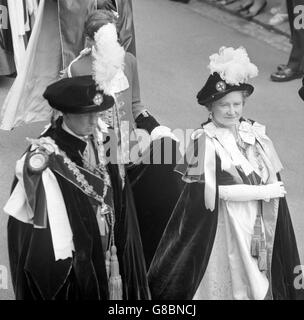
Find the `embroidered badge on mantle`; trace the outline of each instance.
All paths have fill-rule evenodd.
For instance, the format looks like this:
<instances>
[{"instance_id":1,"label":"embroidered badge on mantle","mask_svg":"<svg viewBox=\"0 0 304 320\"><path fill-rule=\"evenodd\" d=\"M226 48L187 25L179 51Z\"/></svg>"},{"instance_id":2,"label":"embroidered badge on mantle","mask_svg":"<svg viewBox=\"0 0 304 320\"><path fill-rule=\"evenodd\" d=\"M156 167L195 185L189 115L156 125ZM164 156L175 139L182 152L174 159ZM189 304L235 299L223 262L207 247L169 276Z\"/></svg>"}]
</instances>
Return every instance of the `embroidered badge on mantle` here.
<instances>
[{"instance_id":1,"label":"embroidered badge on mantle","mask_svg":"<svg viewBox=\"0 0 304 320\"><path fill-rule=\"evenodd\" d=\"M46 169L46 168L48 165L49 157L47 153L43 151L39 150L36 150L29 155L28 160L28 167L31 172L35 173L39 173Z\"/></svg>"}]
</instances>

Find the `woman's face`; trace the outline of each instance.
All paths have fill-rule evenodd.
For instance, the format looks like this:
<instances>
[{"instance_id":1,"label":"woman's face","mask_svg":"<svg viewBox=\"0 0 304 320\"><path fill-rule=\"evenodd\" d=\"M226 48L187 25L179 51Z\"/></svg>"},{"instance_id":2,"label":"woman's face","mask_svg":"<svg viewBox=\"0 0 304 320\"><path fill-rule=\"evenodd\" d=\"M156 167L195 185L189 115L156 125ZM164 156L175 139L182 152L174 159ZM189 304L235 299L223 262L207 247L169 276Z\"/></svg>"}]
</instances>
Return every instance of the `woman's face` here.
<instances>
[{"instance_id":1,"label":"woman's face","mask_svg":"<svg viewBox=\"0 0 304 320\"><path fill-rule=\"evenodd\" d=\"M226 127L232 127L238 124L239 120L242 115L242 113L244 102L244 98L242 92L238 91L234 91L229 93L222 98L214 102L213 103L211 109L213 119L219 126Z\"/></svg>"}]
</instances>

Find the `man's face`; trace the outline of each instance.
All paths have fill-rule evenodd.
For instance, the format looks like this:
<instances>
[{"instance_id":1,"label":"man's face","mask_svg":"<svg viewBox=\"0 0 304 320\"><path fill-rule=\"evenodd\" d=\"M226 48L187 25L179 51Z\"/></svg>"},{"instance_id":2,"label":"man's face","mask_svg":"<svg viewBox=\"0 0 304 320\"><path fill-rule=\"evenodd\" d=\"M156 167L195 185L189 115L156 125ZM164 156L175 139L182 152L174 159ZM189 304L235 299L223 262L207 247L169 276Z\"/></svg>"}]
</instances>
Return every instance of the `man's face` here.
<instances>
[{"instance_id":1,"label":"man's face","mask_svg":"<svg viewBox=\"0 0 304 320\"><path fill-rule=\"evenodd\" d=\"M64 120L67 126L76 134L80 136L86 136L94 133L95 129L96 129L98 120L99 112L90 112L92 113L76 114L65 114L64 116Z\"/></svg>"}]
</instances>

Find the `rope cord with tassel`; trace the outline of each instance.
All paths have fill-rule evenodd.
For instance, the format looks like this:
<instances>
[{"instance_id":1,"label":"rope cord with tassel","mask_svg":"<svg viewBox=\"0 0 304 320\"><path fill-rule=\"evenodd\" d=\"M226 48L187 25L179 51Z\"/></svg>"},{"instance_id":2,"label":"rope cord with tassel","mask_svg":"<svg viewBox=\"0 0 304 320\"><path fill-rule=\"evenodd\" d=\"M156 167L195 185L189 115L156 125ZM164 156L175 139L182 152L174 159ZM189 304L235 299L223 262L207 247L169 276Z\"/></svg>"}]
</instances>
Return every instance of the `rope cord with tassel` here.
<instances>
[{"instance_id":1,"label":"rope cord with tassel","mask_svg":"<svg viewBox=\"0 0 304 320\"><path fill-rule=\"evenodd\" d=\"M118 257L117 256L117 249L115 243L115 239L114 232L115 220L114 213L112 210L109 216L110 218L111 232L110 239L108 248L106 252L106 269L108 277L109 295L109 300L123 300L123 290L122 279L120 274Z\"/></svg>"},{"instance_id":2,"label":"rope cord with tassel","mask_svg":"<svg viewBox=\"0 0 304 320\"><path fill-rule=\"evenodd\" d=\"M251 255L258 260L258 267L261 272L267 272L267 257L266 238L262 228L262 215L260 211L258 211L255 222L254 229L254 233L252 237L251 244Z\"/></svg>"}]
</instances>

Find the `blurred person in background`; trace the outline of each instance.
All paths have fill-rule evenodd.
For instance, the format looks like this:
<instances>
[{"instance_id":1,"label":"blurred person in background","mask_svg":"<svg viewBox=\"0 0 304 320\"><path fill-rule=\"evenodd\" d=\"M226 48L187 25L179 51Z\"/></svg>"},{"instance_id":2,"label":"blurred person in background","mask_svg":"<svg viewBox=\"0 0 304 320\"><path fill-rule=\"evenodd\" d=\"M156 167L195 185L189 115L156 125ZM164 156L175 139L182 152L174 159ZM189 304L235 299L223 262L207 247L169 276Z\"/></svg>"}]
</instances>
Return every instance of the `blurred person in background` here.
<instances>
[{"instance_id":1,"label":"blurred person in background","mask_svg":"<svg viewBox=\"0 0 304 320\"><path fill-rule=\"evenodd\" d=\"M292 47L287 64L280 64L277 69L270 77L272 81L279 82L284 82L294 80L302 77L304 73L304 37L303 20L301 16L301 11L295 11L296 7L299 6L304 5L304 0L288 0L287 5L288 17L290 26Z\"/></svg>"},{"instance_id":2,"label":"blurred person in background","mask_svg":"<svg viewBox=\"0 0 304 320\"><path fill-rule=\"evenodd\" d=\"M267 0L241 0L241 4L240 5L236 10L238 12L244 17L247 18L252 18L258 15L259 14L266 8L267 4Z\"/></svg>"}]
</instances>

